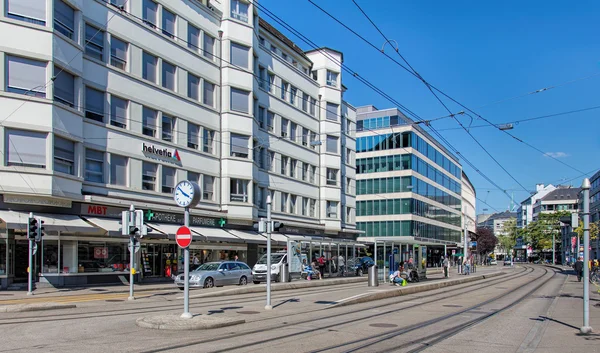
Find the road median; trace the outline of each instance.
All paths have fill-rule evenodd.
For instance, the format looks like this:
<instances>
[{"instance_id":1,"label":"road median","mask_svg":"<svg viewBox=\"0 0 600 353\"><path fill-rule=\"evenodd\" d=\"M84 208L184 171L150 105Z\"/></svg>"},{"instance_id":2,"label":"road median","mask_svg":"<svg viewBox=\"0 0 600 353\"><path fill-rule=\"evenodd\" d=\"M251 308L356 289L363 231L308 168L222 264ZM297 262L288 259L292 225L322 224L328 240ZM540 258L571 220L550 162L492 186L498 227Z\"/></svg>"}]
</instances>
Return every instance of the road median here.
<instances>
[{"instance_id":1,"label":"road median","mask_svg":"<svg viewBox=\"0 0 600 353\"><path fill-rule=\"evenodd\" d=\"M26 312L37 311L55 310L64 309L69 309L76 308L76 304L67 304L47 302L45 303L19 304L9 305L0 305L0 313Z\"/></svg>"}]
</instances>

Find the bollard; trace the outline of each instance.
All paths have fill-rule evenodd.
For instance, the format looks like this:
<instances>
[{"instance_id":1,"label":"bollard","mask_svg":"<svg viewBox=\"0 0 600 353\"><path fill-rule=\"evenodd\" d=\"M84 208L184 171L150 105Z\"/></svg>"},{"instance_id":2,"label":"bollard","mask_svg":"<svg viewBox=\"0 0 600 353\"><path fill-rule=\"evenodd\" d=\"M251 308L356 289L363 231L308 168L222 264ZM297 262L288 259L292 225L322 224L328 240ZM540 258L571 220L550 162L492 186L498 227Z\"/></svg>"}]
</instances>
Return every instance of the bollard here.
<instances>
[{"instance_id":1,"label":"bollard","mask_svg":"<svg viewBox=\"0 0 600 353\"><path fill-rule=\"evenodd\" d=\"M377 265L375 265L368 268L368 286L371 287L375 287L379 285L378 274L378 269Z\"/></svg>"},{"instance_id":2,"label":"bollard","mask_svg":"<svg viewBox=\"0 0 600 353\"><path fill-rule=\"evenodd\" d=\"M286 283L286 282L290 282L289 266L287 263L283 263L285 264L282 264L281 273L281 282Z\"/></svg>"}]
</instances>

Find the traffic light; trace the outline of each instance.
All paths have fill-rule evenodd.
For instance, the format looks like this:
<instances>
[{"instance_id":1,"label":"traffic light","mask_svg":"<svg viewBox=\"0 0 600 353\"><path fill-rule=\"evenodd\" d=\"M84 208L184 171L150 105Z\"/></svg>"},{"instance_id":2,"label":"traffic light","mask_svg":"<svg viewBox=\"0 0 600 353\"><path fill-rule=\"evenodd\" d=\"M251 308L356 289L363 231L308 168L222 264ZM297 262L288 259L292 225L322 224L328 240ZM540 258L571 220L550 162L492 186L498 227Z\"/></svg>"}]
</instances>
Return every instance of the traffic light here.
<instances>
[{"instance_id":1,"label":"traffic light","mask_svg":"<svg viewBox=\"0 0 600 353\"><path fill-rule=\"evenodd\" d=\"M272 231L274 232L275 231L280 231L278 230L284 226L285 225L281 222L272 221L273 225Z\"/></svg>"},{"instance_id":2,"label":"traffic light","mask_svg":"<svg viewBox=\"0 0 600 353\"><path fill-rule=\"evenodd\" d=\"M40 218L37 219L38 223L37 232L36 231L35 240L37 242L41 242L42 238L45 234L44 232L45 228L44 229L43 225L45 222Z\"/></svg>"},{"instance_id":3,"label":"traffic light","mask_svg":"<svg viewBox=\"0 0 600 353\"><path fill-rule=\"evenodd\" d=\"M27 235L29 239L31 239L36 238L38 230L38 221L37 219L33 217L29 217L28 220L28 224Z\"/></svg>"}]
</instances>

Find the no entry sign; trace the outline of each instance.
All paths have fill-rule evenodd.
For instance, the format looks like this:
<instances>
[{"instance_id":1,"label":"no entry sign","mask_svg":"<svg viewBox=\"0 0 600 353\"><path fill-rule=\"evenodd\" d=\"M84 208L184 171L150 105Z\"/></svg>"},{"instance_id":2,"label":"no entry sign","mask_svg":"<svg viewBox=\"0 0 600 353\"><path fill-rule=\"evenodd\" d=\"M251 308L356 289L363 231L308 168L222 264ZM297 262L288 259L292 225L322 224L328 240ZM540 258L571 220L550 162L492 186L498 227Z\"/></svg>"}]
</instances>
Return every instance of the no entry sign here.
<instances>
[{"instance_id":1,"label":"no entry sign","mask_svg":"<svg viewBox=\"0 0 600 353\"><path fill-rule=\"evenodd\" d=\"M179 247L183 248L187 248L191 243L192 239L192 235L190 229L187 227L183 226L179 228L178 229L176 233L176 241Z\"/></svg>"}]
</instances>

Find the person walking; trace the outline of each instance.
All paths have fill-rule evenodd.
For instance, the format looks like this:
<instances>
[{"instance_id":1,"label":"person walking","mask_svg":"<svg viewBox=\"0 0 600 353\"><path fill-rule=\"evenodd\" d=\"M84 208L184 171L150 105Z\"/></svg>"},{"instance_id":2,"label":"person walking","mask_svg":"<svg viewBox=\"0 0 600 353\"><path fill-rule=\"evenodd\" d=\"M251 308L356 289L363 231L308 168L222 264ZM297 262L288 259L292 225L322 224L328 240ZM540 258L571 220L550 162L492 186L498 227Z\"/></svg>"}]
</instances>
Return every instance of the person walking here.
<instances>
[{"instance_id":1,"label":"person walking","mask_svg":"<svg viewBox=\"0 0 600 353\"><path fill-rule=\"evenodd\" d=\"M343 256L339 254L338 259L338 276L345 276L345 260Z\"/></svg>"},{"instance_id":2,"label":"person walking","mask_svg":"<svg viewBox=\"0 0 600 353\"><path fill-rule=\"evenodd\" d=\"M322 276L324 276L326 263L325 258L323 254L320 254L322 255L318 258L319 270Z\"/></svg>"},{"instance_id":3,"label":"person walking","mask_svg":"<svg viewBox=\"0 0 600 353\"><path fill-rule=\"evenodd\" d=\"M580 256L576 262L575 261L574 268L579 282L581 282L583 275L583 268L584 264L582 259Z\"/></svg>"},{"instance_id":4,"label":"person walking","mask_svg":"<svg viewBox=\"0 0 600 353\"><path fill-rule=\"evenodd\" d=\"M442 263L444 274L444 276L445 278L449 278L449 262L447 257L444 257Z\"/></svg>"}]
</instances>

